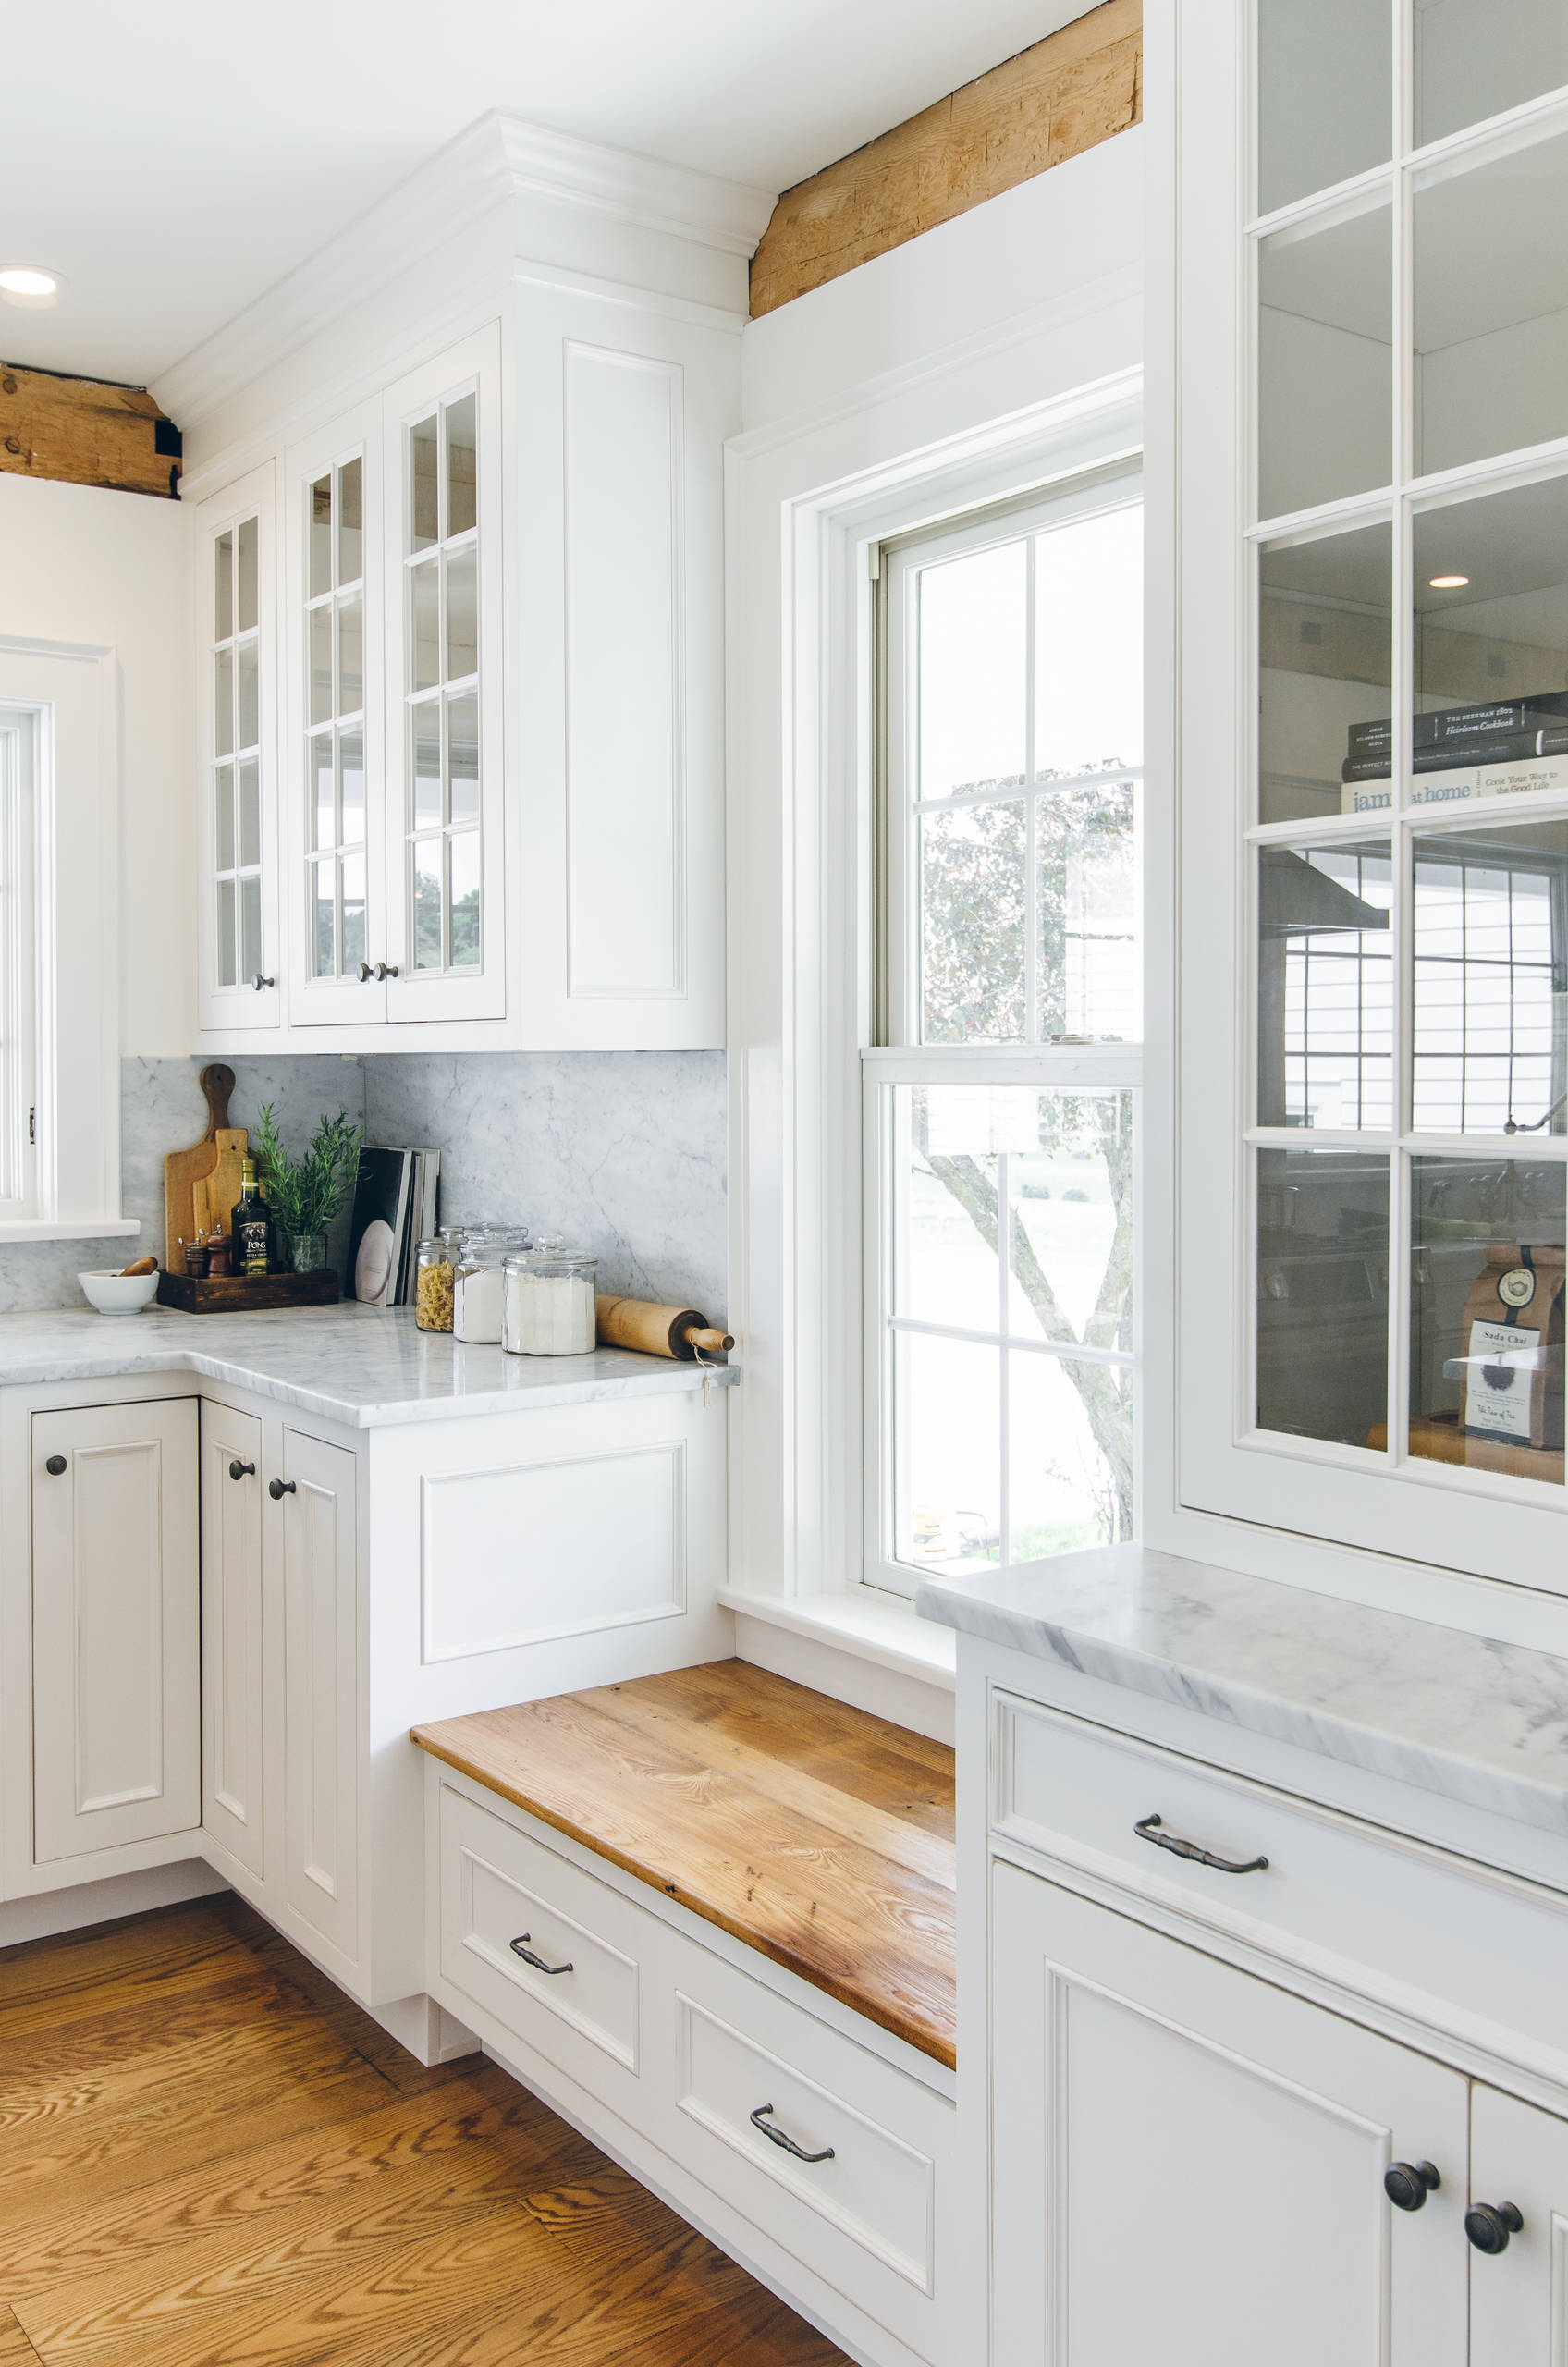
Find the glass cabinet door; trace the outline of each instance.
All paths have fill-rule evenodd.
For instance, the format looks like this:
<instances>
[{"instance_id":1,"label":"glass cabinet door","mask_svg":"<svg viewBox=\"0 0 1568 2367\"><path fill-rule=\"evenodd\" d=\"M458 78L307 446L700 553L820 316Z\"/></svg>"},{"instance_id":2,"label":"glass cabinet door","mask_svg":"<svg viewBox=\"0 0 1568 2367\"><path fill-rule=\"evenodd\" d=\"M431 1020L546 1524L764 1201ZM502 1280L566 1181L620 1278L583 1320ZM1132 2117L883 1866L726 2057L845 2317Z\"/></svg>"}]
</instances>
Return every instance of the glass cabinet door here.
<instances>
[{"instance_id":1,"label":"glass cabinet door","mask_svg":"<svg viewBox=\"0 0 1568 2367\"><path fill-rule=\"evenodd\" d=\"M202 755L201 844L203 881L199 932L202 1021L206 1027L246 1028L276 1024L279 963L274 840L274 707L273 470L270 462L203 505L198 541L199 712Z\"/></svg>"}]
</instances>

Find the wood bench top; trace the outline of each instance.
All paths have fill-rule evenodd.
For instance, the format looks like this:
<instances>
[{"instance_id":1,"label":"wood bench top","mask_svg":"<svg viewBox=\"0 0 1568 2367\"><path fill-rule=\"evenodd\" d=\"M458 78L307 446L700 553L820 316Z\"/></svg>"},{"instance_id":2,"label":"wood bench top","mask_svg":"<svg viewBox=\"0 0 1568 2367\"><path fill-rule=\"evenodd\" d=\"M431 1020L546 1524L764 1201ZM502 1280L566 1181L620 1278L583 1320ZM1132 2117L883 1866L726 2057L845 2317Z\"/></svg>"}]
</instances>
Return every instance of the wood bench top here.
<instances>
[{"instance_id":1,"label":"wood bench top","mask_svg":"<svg viewBox=\"0 0 1568 2367\"><path fill-rule=\"evenodd\" d=\"M670 1897L940 2063L956 2064L954 1772L951 1748L736 1659L419 1726L412 1738L427 1752Z\"/></svg>"}]
</instances>

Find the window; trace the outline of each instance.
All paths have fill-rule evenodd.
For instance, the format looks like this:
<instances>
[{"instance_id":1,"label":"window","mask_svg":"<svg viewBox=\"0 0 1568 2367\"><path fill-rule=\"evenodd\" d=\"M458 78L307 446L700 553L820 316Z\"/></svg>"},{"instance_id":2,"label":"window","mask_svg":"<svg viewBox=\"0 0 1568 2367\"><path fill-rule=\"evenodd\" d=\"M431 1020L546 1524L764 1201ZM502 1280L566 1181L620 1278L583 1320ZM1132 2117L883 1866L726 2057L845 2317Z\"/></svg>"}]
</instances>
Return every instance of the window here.
<instances>
[{"instance_id":1,"label":"window","mask_svg":"<svg viewBox=\"0 0 1568 2367\"><path fill-rule=\"evenodd\" d=\"M0 705L0 1219L25 1220L37 1214L35 1075L37 1059L34 969L37 954L34 814L40 717L34 709Z\"/></svg>"},{"instance_id":2,"label":"window","mask_svg":"<svg viewBox=\"0 0 1568 2367\"><path fill-rule=\"evenodd\" d=\"M908 1592L923 1573L1017 1562L1128 1537L1134 1518L1133 1184L1141 1008L1142 518L1139 479L1123 472L883 549L880 561L883 744L878 940L879 1043L863 1061L868 1154L867 1338L868 1576Z\"/></svg>"},{"instance_id":3,"label":"window","mask_svg":"<svg viewBox=\"0 0 1568 2367\"><path fill-rule=\"evenodd\" d=\"M405 556L406 710L408 803L405 828L410 945L416 972L475 970L481 963L478 394L472 388L443 401L405 429L407 550Z\"/></svg>"}]
</instances>

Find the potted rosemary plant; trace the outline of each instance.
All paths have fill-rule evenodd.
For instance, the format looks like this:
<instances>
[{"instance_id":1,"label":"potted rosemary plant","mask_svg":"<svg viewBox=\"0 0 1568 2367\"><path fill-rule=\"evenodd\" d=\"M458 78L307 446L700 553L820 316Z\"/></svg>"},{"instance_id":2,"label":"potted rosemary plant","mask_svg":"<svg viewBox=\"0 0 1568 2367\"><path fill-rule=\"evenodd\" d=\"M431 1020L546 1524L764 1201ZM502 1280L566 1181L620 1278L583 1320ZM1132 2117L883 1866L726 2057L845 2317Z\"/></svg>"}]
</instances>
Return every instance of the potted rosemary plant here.
<instances>
[{"instance_id":1,"label":"potted rosemary plant","mask_svg":"<svg viewBox=\"0 0 1568 2367\"><path fill-rule=\"evenodd\" d=\"M359 1171L362 1130L341 1110L336 1118L323 1118L300 1159L295 1160L283 1147L276 1127L273 1106L270 1102L261 1110L257 1159L273 1225L287 1244L285 1259L290 1271L311 1273L326 1266L326 1228L351 1205Z\"/></svg>"}]
</instances>

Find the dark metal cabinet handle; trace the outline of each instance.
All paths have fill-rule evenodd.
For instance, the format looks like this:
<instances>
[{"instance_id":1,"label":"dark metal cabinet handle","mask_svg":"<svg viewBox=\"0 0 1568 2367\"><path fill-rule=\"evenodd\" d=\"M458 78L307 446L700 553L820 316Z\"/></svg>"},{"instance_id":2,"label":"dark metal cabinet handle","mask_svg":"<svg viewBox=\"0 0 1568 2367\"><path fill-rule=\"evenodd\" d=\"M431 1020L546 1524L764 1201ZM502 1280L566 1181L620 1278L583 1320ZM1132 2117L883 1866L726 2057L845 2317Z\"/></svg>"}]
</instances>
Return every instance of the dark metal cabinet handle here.
<instances>
[{"instance_id":1,"label":"dark metal cabinet handle","mask_svg":"<svg viewBox=\"0 0 1568 2367\"><path fill-rule=\"evenodd\" d=\"M64 1475L68 1467L66 1456L56 1453L47 1457L44 1467L49 1475L56 1477Z\"/></svg>"},{"instance_id":2,"label":"dark metal cabinet handle","mask_svg":"<svg viewBox=\"0 0 1568 2367\"><path fill-rule=\"evenodd\" d=\"M1186 1860L1231 1874L1243 1874L1268 1869L1269 1860L1261 1855L1246 1861L1238 1861L1223 1858L1194 1843L1161 1831L1162 1819L1154 1813L1134 1824L1133 1830L1138 1837Z\"/></svg>"},{"instance_id":3,"label":"dark metal cabinet handle","mask_svg":"<svg viewBox=\"0 0 1568 2367\"><path fill-rule=\"evenodd\" d=\"M399 966L378 961L375 966L375 975L378 981L383 981L389 977L397 977L400 975Z\"/></svg>"},{"instance_id":4,"label":"dark metal cabinet handle","mask_svg":"<svg viewBox=\"0 0 1568 2367\"><path fill-rule=\"evenodd\" d=\"M362 960L359 967L359 977L361 983L368 982L375 974L371 963Z\"/></svg>"},{"instance_id":5,"label":"dark metal cabinet handle","mask_svg":"<svg viewBox=\"0 0 1568 2367\"><path fill-rule=\"evenodd\" d=\"M573 1971L573 1964L570 1961L556 1965L547 1964L525 1944L531 1939L531 1933L525 1932L508 1943L512 1952L532 1968L551 1977Z\"/></svg>"},{"instance_id":6,"label":"dark metal cabinet handle","mask_svg":"<svg viewBox=\"0 0 1568 2367\"><path fill-rule=\"evenodd\" d=\"M1497 2205L1474 2204L1464 2214L1464 2224L1465 2234L1474 2248L1486 2255L1500 2254L1508 2248L1511 2236L1522 2232L1524 2217L1515 2204L1504 2201Z\"/></svg>"},{"instance_id":7,"label":"dark metal cabinet handle","mask_svg":"<svg viewBox=\"0 0 1568 2367\"><path fill-rule=\"evenodd\" d=\"M234 1458L228 1463L228 1475L232 1480L238 1481L247 1476L254 1476L257 1467L254 1463Z\"/></svg>"},{"instance_id":8,"label":"dark metal cabinet handle","mask_svg":"<svg viewBox=\"0 0 1568 2367\"><path fill-rule=\"evenodd\" d=\"M276 976L265 975L258 971L253 975L251 983L254 991L259 992L276 987Z\"/></svg>"},{"instance_id":9,"label":"dark metal cabinet handle","mask_svg":"<svg viewBox=\"0 0 1568 2367\"><path fill-rule=\"evenodd\" d=\"M1430 2162L1413 2164L1395 2161L1385 2173L1383 2182L1385 2193L1395 2207L1409 2213L1419 2211L1424 2205L1428 2192L1435 2191L1440 2187L1439 2173Z\"/></svg>"},{"instance_id":10,"label":"dark metal cabinet handle","mask_svg":"<svg viewBox=\"0 0 1568 2367\"><path fill-rule=\"evenodd\" d=\"M773 2124L766 2116L772 2115L775 2107L769 2103L753 2110L749 2116L751 2125L771 2142L802 2163L816 2164L835 2158L835 2148L829 2147L815 2152L806 2151L784 2131Z\"/></svg>"},{"instance_id":11,"label":"dark metal cabinet handle","mask_svg":"<svg viewBox=\"0 0 1568 2367\"><path fill-rule=\"evenodd\" d=\"M275 1478L268 1484L268 1493L275 1502L281 1501L284 1495L297 1493L297 1483Z\"/></svg>"}]
</instances>

